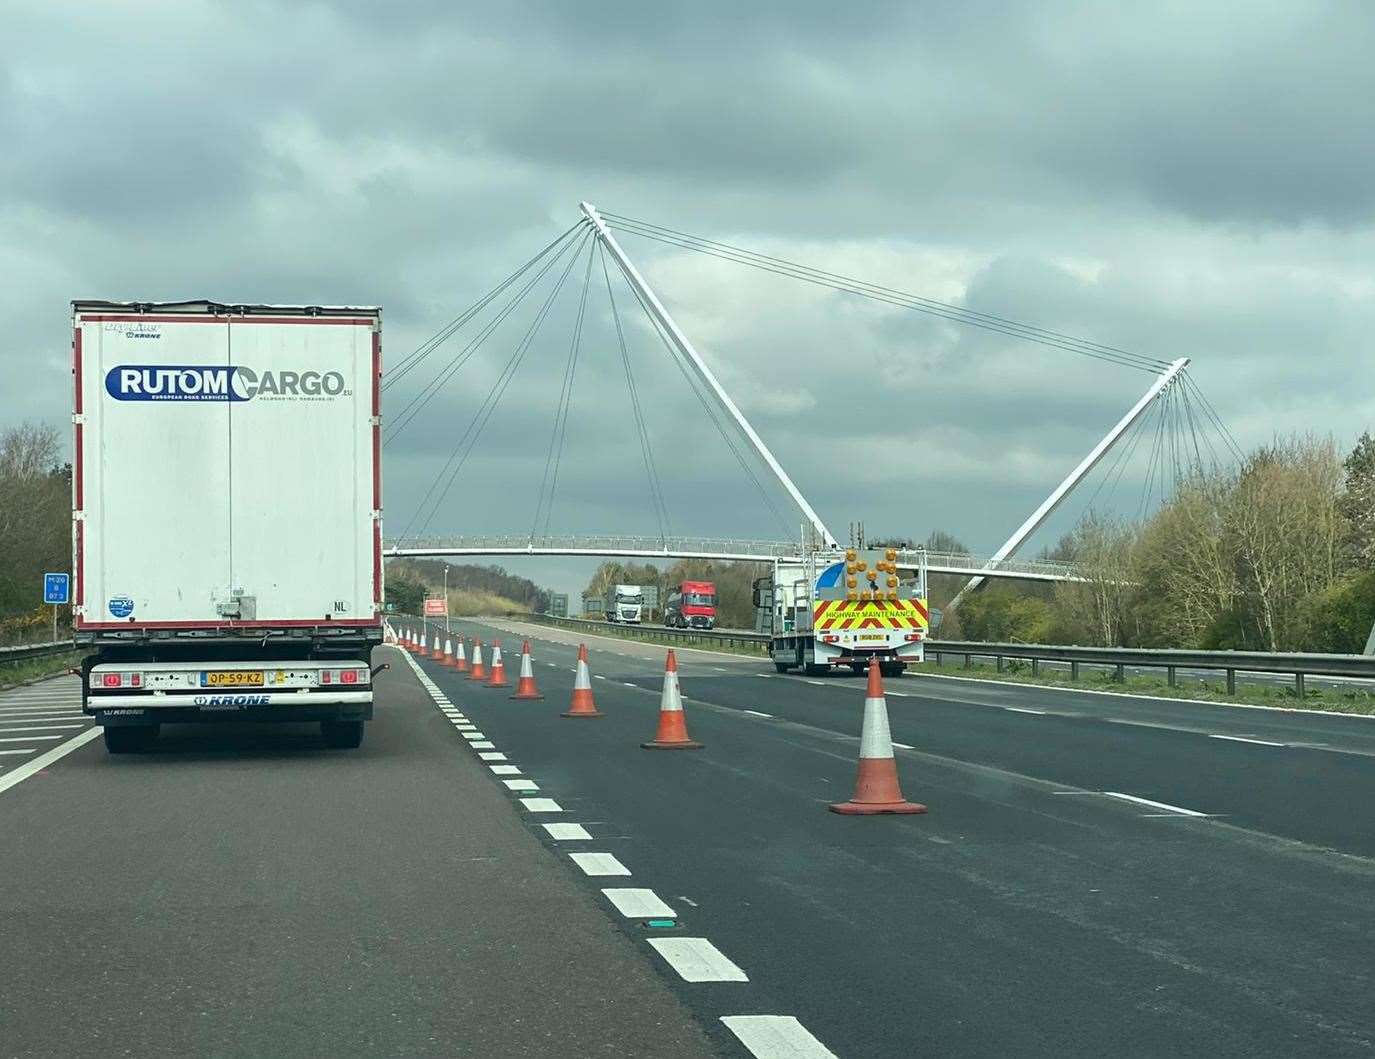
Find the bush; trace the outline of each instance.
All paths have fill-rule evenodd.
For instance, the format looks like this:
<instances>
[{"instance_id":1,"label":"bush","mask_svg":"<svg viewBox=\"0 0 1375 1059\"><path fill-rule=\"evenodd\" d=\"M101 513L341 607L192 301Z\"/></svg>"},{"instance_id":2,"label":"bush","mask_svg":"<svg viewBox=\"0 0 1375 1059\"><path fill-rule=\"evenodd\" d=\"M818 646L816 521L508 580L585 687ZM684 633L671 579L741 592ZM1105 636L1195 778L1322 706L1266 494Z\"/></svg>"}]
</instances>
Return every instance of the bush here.
<instances>
[{"instance_id":1,"label":"bush","mask_svg":"<svg viewBox=\"0 0 1375 1059\"><path fill-rule=\"evenodd\" d=\"M1375 621L1375 570L1370 570L1340 582L1308 599L1303 609L1307 633L1307 650L1334 653L1362 653Z\"/></svg>"}]
</instances>

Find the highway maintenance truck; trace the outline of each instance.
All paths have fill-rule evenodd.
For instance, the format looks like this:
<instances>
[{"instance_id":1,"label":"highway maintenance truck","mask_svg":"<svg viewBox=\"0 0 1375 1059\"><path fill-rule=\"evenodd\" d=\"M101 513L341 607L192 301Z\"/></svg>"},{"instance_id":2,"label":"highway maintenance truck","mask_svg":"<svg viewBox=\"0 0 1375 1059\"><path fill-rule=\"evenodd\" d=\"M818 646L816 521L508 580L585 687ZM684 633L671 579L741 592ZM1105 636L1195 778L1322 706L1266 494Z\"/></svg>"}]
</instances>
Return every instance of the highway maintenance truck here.
<instances>
[{"instance_id":1,"label":"highway maintenance truck","mask_svg":"<svg viewBox=\"0 0 1375 1059\"><path fill-rule=\"evenodd\" d=\"M373 308L160 302L74 301L73 306L74 446L73 491L74 630L77 643L89 651L81 666L84 711L103 726L106 749L117 754L147 747L163 723L231 720L317 722L328 746L357 747L373 710L371 651L382 639L380 412L380 310Z\"/></svg>"},{"instance_id":2,"label":"highway maintenance truck","mask_svg":"<svg viewBox=\"0 0 1375 1059\"><path fill-rule=\"evenodd\" d=\"M907 666L924 660L924 642L929 630L926 553L919 549L914 563L898 567L898 553L892 549L853 549L809 551L801 560L775 560L772 575L754 580L753 589L757 629L770 635L770 654L779 673L797 667L814 676L843 665L863 673L872 657L878 659L883 676L898 676Z\"/></svg>"}]
</instances>

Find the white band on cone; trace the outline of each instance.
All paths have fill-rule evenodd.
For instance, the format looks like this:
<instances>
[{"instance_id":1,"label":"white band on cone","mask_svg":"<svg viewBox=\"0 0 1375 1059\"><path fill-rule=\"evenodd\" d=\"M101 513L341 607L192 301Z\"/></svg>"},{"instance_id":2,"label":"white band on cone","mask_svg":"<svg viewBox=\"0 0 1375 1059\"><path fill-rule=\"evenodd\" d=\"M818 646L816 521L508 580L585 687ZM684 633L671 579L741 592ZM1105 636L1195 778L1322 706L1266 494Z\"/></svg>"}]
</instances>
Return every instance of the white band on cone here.
<instances>
[{"instance_id":1,"label":"white band on cone","mask_svg":"<svg viewBox=\"0 0 1375 1059\"><path fill-rule=\"evenodd\" d=\"M866 698L864 712L860 751L859 758L880 759L894 757L885 697Z\"/></svg>"},{"instance_id":2,"label":"white band on cone","mask_svg":"<svg viewBox=\"0 0 1375 1059\"><path fill-rule=\"evenodd\" d=\"M580 659L578 662L574 686L575 690L582 689L590 689L590 679L588 667L586 662Z\"/></svg>"},{"instance_id":3,"label":"white band on cone","mask_svg":"<svg viewBox=\"0 0 1375 1059\"><path fill-rule=\"evenodd\" d=\"M661 712L682 711L681 697L678 682L678 675L676 670L666 670L660 705Z\"/></svg>"}]
</instances>

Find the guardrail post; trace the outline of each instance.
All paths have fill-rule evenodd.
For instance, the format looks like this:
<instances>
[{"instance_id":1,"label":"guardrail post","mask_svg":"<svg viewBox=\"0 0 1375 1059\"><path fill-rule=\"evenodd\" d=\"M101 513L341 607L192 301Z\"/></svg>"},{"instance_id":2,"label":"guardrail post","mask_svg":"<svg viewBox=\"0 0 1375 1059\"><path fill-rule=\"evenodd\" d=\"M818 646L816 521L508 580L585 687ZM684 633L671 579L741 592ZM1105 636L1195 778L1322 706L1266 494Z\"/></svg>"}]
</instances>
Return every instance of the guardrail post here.
<instances>
[{"instance_id":1,"label":"guardrail post","mask_svg":"<svg viewBox=\"0 0 1375 1059\"><path fill-rule=\"evenodd\" d=\"M1114 681L1120 683L1125 682L1125 666L1119 663L1115 666L1114 675Z\"/></svg>"},{"instance_id":2,"label":"guardrail post","mask_svg":"<svg viewBox=\"0 0 1375 1059\"><path fill-rule=\"evenodd\" d=\"M996 671L1000 673L1004 672L1004 656L998 653L995 657L995 661Z\"/></svg>"},{"instance_id":3,"label":"guardrail post","mask_svg":"<svg viewBox=\"0 0 1375 1059\"><path fill-rule=\"evenodd\" d=\"M1031 659L1032 673L1033 676L1039 676L1040 672L1040 661L1036 658Z\"/></svg>"},{"instance_id":4,"label":"guardrail post","mask_svg":"<svg viewBox=\"0 0 1375 1059\"><path fill-rule=\"evenodd\" d=\"M1167 669L1167 682L1169 687L1173 688L1177 686L1177 671L1175 666L1171 665L1166 667Z\"/></svg>"},{"instance_id":5,"label":"guardrail post","mask_svg":"<svg viewBox=\"0 0 1375 1059\"><path fill-rule=\"evenodd\" d=\"M1077 681L1079 678L1079 673L1080 663L1077 661L1070 661L1070 675L1072 681Z\"/></svg>"},{"instance_id":6,"label":"guardrail post","mask_svg":"<svg viewBox=\"0 0 1375 1059\"><path fill-rule=\"evenodd\" d=\"M1226 671L1226 686L1228 695L1236 695L1236 670L1229 667Z\"/></svg>"},{"instance_id":7,"label":"guardrail post","mask_svg":"<svg viewBox=\"0 0 1375 1059\"><path fill-rule=\"evenodd\" d=\"M1297 697L1301 698L1305 697L1305 674L1302 672L1295 672L1295 692Z\"/></svg>"}]
</instances>

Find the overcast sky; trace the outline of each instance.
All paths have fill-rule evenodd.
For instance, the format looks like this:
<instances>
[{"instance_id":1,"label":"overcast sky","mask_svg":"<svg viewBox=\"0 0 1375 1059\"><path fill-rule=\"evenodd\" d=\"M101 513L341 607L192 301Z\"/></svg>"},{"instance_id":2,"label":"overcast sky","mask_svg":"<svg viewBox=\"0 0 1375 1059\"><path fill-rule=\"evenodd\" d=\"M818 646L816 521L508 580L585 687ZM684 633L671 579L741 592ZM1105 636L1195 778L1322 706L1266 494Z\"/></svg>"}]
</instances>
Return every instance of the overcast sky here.
<instances>
[{"instance_id":1,"label":"overcast sky","mask_svg":"<svg viewBox=\"0 0 1375 1059\"><path fill-rule=\"evenodd\" d=\"M394 364L576 220L581 198L605 209L1157 357L1193 357L1192 375L1243 447L1291 430L1332 433L1344 449L1375 420L1369 336L1375 323L1375 11L1363 3L1088 4L582 3L0 3L0 421L66 421L69 410L68 300L84 297L382 304L387 360ZM994 549L1151 382L1148 375L810 286L626 235L623 244L834 532L861 518L872 534L951 530L978 551ZM739 467L618 279L614 287L674 533L778 537L798 521L781 490L768 484L776 515ZM658 533L599 263L590 290L550 531ZM584 273L579 259L479 444L425 528L433 532L531 532ZM388 531L427 523L412 516L533 316L528 299L385 452ZM465 330L387 393L390 417L461 349ZM1130 517L1140 504L1150 438L1116 487L1097 499ZM586 563L507 563L555 589L580 590ZM1084 510L1074 502L1028 549L1049 543Z\"/></svg>"}]
</instances>

